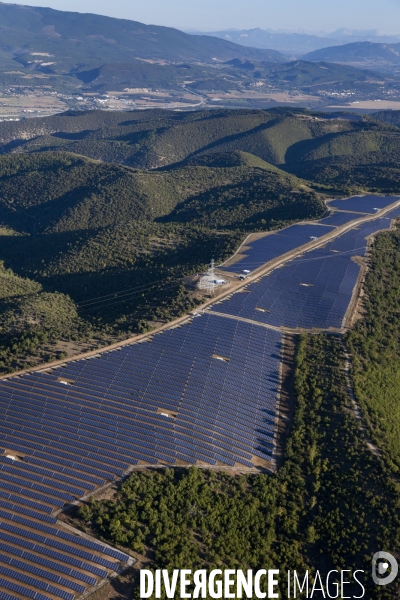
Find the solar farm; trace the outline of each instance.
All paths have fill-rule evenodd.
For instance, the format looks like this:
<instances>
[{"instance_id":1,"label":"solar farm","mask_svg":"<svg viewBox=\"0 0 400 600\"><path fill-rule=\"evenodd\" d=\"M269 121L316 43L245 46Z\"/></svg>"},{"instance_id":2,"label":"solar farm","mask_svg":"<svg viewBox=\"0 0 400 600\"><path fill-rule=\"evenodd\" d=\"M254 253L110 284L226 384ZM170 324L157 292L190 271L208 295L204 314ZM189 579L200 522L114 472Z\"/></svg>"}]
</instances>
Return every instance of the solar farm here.
<instances>
[{"instance_id":1,"label":"solar farm","mask_svg":"<svg viewBox=\"0 0 400 600\"><path fill-rule=\"evenodd\" d=\"M250 270L252 271L261 267L266 263L279 256L295 249L310 242L313 237L317 237L325 235L329 230L333 230L333 228L317 224L308 224L306 225L294 225L275 233L275 232L252 243L250 248L246 251L246 255L241 258L231 266L223 266L224 271L235 273L240 273L245 270Z\"/></svg>"},{"instance_id":2,"label":"solar farm","mask_svg":"<svg viewBox=\"0 0 400 600\"><path fill-rule=\"evenodd\" d=\"M318 248L307 251L215 304L202 314L190 317L186 322L118 348L90 357L0 380L0 599L71 600L96 588L106 577L121 571L132 559L125 553L80 534L57 519L58 512L138 468L197 465L201 467L244 470L273 469L276 458L284 335L305 330L341 329L361 271L358 259L365 257L369 236L388 228L400 212L399 207L337 235ZM360 199L331 202L354 212L334 212L317 224L295 225L255 241L240 260L224 270L255 269L275 258L360 217ZM362 214L374 214L374 208L391 206L396 199L370 197Z\"/></svg>"},{"instance_id":3,"label":"solar farm","mask_svg":"<svg viewBox=\"0 0 400 600\"><path fill-rule=\"evenodd\" d=\"M213 311L236 316L280 327L294 329L299 328L314 329L341 328L360 272L360 265L352 259L357 256L365 256L367 248L367 237L378 231L389 228L393 218L400 215L400 209L396 208L387 216L360 225L357 229L353 229L329 242L323 247L309 252L280 268L275 270L259 282L251 284L247 287L247 293L234 294L229 300L222 301L213 307Z\"/></svg>"},{"instance_id":4,"label":"solar farm","mask_svg":"<svg viewBox=\"0 0 400 600\"><path fill-rule=\"evenodd\" d=\"M385 196L366 195L362 196L355 196L345 199L334 200L329 203L329 207L341 210L358 212L362 214L365 213L373 214L389 206L393 203L394 198L390 196Z\"/></svg>"}]
</instances>

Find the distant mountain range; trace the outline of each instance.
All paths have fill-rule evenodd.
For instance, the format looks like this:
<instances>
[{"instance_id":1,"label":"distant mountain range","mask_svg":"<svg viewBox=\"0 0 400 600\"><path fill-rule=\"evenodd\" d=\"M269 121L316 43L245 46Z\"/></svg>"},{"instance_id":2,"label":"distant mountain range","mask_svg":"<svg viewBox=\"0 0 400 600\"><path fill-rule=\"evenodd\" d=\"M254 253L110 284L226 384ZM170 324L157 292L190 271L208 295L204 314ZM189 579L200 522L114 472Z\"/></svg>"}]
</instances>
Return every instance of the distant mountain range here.
<instances>
[{"instance_id":1,"label":"distant mountain range","mask_svg":"<svg viewBox=\"0 0 400 600\"><path fill-rule=\"evenodd\" d=\"M336 99L338 93L345 98L348 90L362 98L375 98L384 82L400 94L399 81L376 72L385 59L369 60L367 52L375 56L378 51L395 63L400 61L395 49L399 44L380 44L365 42L307 52L305 60L297 60L274 49L250 47L249 43L264 36L265 45L274 39L291 40L298 48L301 41L303 48L313 49L317 41L332 44L335 37L320 38L303 34L276 34L253 29L249 38L237 31L231 36L235 41L220 39L214 35L192 35L175 29L97 15L10 4L0 3L0 93L14 95L62 95L64 105L75 110L93 108L120 94L118 107L135 105L147 107L171 102L171 107L227 106L241 108L288 102L310 107L310 102L330 102L329 97ZM347 39L356 36L357 32L340 31L335 33ZM21 115L32 112L30 105ZM353 65L333 64L347 62L358 63Z\"/></svg>"},{"instance_id":2,"label":"distant mountain range","mask_svg":"<svg viewBox=\"0 0 400 600\"><path fill-rule=\"evenodd\" d=\"M216 68L192 64L168 65L150 64L138 61L127 63L108 64L98 68L76 73L76 77L92 90L103 93L110 89L123 90L134 80L137 86L146 86L171 90L183 86L196 92L205 93L215 90L226 91L246 87L250 90L253 80L265 82L274 88L313 90L315 85L322 89L333 82L338 86L347 85L364 88L367 84L370 88L373 81L382 77L369 71L346 65L308 62L298 60L285 63L258 62L246 60L234 59ZM185 85L186 80L191 81Z\"/></svg>"},{"instance_id":3,"label":"distant mountain range","mask_svg":"<svg viewBox=\"0 0 400 600\"><path fill-rule=\"evenodd\" d=\"M323 61L358 64L363 63L367 65L383 66L400 65L400 43L392 44L386 44L367 42L359 42L340 46L335 46L326 48L308 53L303 58L308 61Z\"/></svg>"},{"instance_id":4,"label":"distant mountain range","mask_svg":"<svg viewBox=\"0 0 400 600\"><path fill-rule=\"evenodd\" d=\"M331 33L320 36L306 33L299 33L283 32L254 28L256 29L244 30L232 29L214 32L209 32L203 35L214 36L232 42L246 46L258 48L272 48L280 52L293 56L301 56L307 53L324 48L358 42L368 42L387 44L395 44L400 42L400 35L396 36L384 36L380 35L375 31L357 31L344 29L340 29Z\"/></svg>"},{"instance_id":5,"label":"distant mountain range","mask_svg":"<svg viewBox=\"0 0 400 600\"><path fill-rule=\"evenodd\" d=\"M40 64L55 72L64 72L87 65L95 67L105 63L128 62L136 58L152 60L208 62L225 61L236 58L277 62L285 62L286 58L276 51L272 50L249 48L210 36L193 36L172 28L147 25L138 22L113 18L92 14L87 14L59 11L51 9L0 3L0 57L19 60L26 64L40 68Z\"/></svg>"}]
</instances>

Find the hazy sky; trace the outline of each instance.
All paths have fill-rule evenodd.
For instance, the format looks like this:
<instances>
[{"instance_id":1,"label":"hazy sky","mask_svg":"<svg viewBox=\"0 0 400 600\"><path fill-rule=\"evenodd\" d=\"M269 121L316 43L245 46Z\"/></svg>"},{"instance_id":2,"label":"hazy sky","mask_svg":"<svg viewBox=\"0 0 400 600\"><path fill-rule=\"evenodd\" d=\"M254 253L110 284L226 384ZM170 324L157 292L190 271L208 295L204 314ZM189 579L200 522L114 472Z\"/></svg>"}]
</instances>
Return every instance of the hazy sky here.
<instances>
[{"instance_id":1,"label":"hazy sky","mask_svg":"<svg viewBox=\"0 0 400 600\"><path fill-rule=\"evenodd\" d=\"M311 31L322 30L329 32L341 27L356 29L378 29L383 33L400 33L400 0L211 0L33 0L18 0L20 4L39 6L49 6L57 9L84 12L89 12L140 21L145 23L172 26L182 29L215 30L230 28L246 29L256 27L278 29L303 29Z\"/></svg>"}]
</instances>

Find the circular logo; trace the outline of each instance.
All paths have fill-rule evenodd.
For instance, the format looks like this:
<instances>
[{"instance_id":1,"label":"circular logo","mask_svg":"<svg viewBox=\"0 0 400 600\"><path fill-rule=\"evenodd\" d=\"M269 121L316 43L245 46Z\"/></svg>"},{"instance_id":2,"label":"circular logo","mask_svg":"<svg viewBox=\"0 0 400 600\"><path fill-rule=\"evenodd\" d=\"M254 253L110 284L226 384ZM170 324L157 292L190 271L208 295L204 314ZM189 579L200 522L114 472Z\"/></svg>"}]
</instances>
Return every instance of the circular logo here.
<instances>
[{"instance_id":1,"label":"circular logo","mask_svg":"<svg viewBox=\"0 0 400 600\"><path fill-rule=\"evenodd\" d=\"M372 560L372 575L374 583L378 585L387 585L393 582L396 578L398 574L398 564L395 558L391 554L382 551L375 554Z\"/></svg>"}]
</instances>

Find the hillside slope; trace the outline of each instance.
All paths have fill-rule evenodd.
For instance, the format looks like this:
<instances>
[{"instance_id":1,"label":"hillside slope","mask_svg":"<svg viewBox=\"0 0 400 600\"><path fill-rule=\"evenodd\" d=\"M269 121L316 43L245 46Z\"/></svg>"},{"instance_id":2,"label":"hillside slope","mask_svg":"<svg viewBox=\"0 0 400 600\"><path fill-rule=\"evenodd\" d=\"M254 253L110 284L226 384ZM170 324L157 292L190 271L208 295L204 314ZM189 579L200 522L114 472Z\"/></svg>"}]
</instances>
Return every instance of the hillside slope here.
<instances>
[{"instance_id":1,"label":"hillside slope","mask_svg":"<svg viewBox=\"0 0 400 600\"><path fill-rule=\"evenodd\" d=\"M222 110L179 113L168 111L113 113L97 111L84 113L67 113L45 119L29 119L15 123L0 123L0 153L27 154L41 152L65 152L83 156L108 164L109 171L113 165L123 165L142 170L164 169L193 166L233 166L227 160L238 166L238 153L246 153L277 167L307 180L348 190L364 190L399 193L398 170L400 155L399 129L390 123L395 119L395 114L380 121L370 117L359 120L335 119L325 115L302 110L280 108L271 110ZM180 194L165 183L165 198L180 198ZM129 178L140 188L139 180L145 175L130 173ZM158 210L155 196L153 217L164 216ZM154 193L148 181L149 194ZM106 167L97 165L99 172ZM128 177L126 169L123 177Z\"/></svg>"},{"instance_id":2,"label":"hillside slope","mask_svg":"<svg viewBox=\"0 0 400 600\"><path fill-rule=\"evenodd\" d=\"M387 44L368 42L357 42L338 46L333 46L313 51L305 55L303 59L307 61L313 61L318 62L323 61L345 63L364 63L368 65L374 64L379 65L400 65L400 43L391 44Z\"/></svg>"},{"instance_id":3,"label":"hillside slope","mask_svg":"<svg viewBox=\"0 0 400 600\"><path fill-rule=\"evenodd\" d=\"M334 136L325 136L312 140L300 142L289 149L286 156L286 168L300 176L321 183L349 189L367 190L376 192L393 193L400 193L400 132L391 130L387 131L376 129L365 130L342 132Z\"/></svg>"},{"instance_id":4,"label":"hillside slope","mask_svg":"<svg viewBox=\"0 0 400 600\"><path fill-rule=\"evenodd\" d=\"M392 126L399 127L400 125L400 111L396 110L390 110L388 111L379 111L371 115L371 117L378 121L388 124Z\"/></svg>"},{"instance_id":5,"label":"hillside slope","mask_svg":"<svg viewBox=\"0 0 400 600\"><path fill-rule=\"evenodd\" d=\"M273 229L295 221L322 216L327 209L305 182L251 155L238 152L201 156L201 160L156 171L145 171L114 164L109 164L67 152L34 152L0 156L0 261L0 281L2 289L0 296L0 369L16 368L30 360L71 352L71 344L101 343L150 328L152 321L164 322L194 308L200 300L194 291L181 286L184 277L204 269L213 256L219 262L231 255L248 232Z\"/></svg>"},{"instance_id":6,"label":"hillside slope","mask_svg":"<svg viewBox=\"0 0 400 600\"><path fill-rule=\"evenodd\" d=\"M329 47L367 41L378 43L398 43L400 40L399 36L380 35L375 31L353 31L344 29L340 29L325 36L302 33L289 33L274 31L269 29L253 28L255 29L240 30L236 29L213 32L209 32L205 35L211 35L217 37L246 46L261 48L273 48L290 56L301 56L313 51Z\"/></svg>"},{"instance_id":7,"label":"hillside slope","mask_svg":"<svg viewBox=\"0 0 400 600\"><path fill-rule=\"evenodd\" d=\"M65 71L74 68L77 63L100 65L105 62L125 62L131 58L159 59L177 61L201 61L210 62L214 59L227 60L236 57L273 61L285 61L284 57L276 51L245 48L233 43L208 36L191 36L173 28L146 25L138 22L107 17L99 15L78 13L43 8L0 3L0 49L7 54L14 56L16 60L25 63L32 52L37 53L48 53L52 56L48 60L38 57L36 66L40 66L44 61L55 72Z\"/></svg>"},{"instance_id":8,"label":"hillside slope","mask_svg":"<svg viewBox=\"0 0 400 600\"><path fill-rule=\"evenodd\" d=\"M7 155L0 159L0 178L2 182L0 201L0 220L3 225L21 233L37 234L72 231L95 230L128 223L149 222L162 217L168 221L168 215L184 202L193 201L205 194L216 195L226 201L225 222L212 221L212 226L225 226L233 224L230 212L235 204L244 202L249 216L257 213L275 197L279 200L278 205L292 200L291 190L300 189L304 182L249 154L239 153L204 156L199 162L161 171L140 171L116 165L109 165L70 153L39 153ZM244 190L253 190L259 185L269 192L259 200ZM245 227L246 219L242 217L234 227ZM227 203L227 189L231 189L231 201Z\"/></svg>"},{"instance_id":9,"label":"hillside slope","mask_svg":"<svg viewBox=\"0 0 400 600\"><path fill-rule=\"evenodd\" d=\"M170 111L118 113L69 113L44 119L31 119L18 123L0 123L0 152L16 151L21 152L63 150L85 155L95 159L125 164L137 168L155 168L174 164L200 153L231 151L239 150L253 154L272 164L284 164L286 151L293 144L303 140L341 131L358 131L360 126L353 122L318 119L305 111L290 109L266 110L223 110L176 113ZM362 127L372 127L365 123Z\"/></svg>"}]
</instances>

